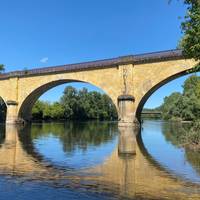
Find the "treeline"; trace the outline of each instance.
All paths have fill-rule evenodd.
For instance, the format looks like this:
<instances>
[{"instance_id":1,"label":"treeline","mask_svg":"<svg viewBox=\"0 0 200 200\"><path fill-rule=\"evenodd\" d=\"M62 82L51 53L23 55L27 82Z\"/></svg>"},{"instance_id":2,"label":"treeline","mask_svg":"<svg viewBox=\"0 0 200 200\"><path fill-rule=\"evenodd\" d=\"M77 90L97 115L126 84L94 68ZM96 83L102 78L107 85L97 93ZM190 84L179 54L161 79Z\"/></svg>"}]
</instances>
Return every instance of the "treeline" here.
<instances>
[{"instance_id":1,"label":"treeline","mask_svg":"<svg viewBox=\"0 0 200 200\"><path fill-rule=\"evenodd\" d=\"M183 89L183 93L175 92L173 93L169 96L164 98L164 103L158 108L155 110L160 110L162 113L162 118L166 120L195 121L200 120L200 77L196 75L192 75L184 82Z\"/></svg>"},{"instance_id":2,"label":"treeline","mask_svg":"<svg viewBox=\"0 0 200 200\"><path fill-rule=\"evenodd\" d=\"M71 86L65 87L65 89L61 98L59 102L50 103L48 102L38 100L34 106L32 112L32 120L64 120L68 119L73 120L87 120L91 119L104 120L113 120L117 119L117 112L115 107L110 98L106 94L102 94L96 91L89 91L85 88L78 90Z\"/></svg>"}]
</instances>

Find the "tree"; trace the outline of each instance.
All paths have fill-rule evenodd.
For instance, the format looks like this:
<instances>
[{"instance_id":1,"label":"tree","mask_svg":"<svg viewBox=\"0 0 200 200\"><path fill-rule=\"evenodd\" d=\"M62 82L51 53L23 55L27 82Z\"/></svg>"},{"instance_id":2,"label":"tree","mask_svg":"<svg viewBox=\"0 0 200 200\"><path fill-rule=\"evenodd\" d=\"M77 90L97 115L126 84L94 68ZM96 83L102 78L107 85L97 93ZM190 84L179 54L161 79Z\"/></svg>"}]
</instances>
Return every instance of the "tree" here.
<instances>
[{"instance_id":1,"label":"tree","mask_svg":"<svg viewBox=\"0 0 200 200\"><path fill-rule=\"evenodd\" d=\"M0 73L4 72L5 70L5 66L2 64L0 64Z\"/></svg>"},{"instance_id":2,"label":"tree","mask_svg":"<svg viewBox=\"0 0 200 200\"><path fill-rule=\"evenodd\" d=\"M77 90L71 86L66 87L60 100L60 102L56 102L52 103L41 101L37 101L33 108L32 113L33 119L46 120L71 119L86 120L90 119L107 120L112 120L117 119L117 111L111 99L105 94L101 94L100 92L94 91L89 92L85 87L81 90Z\"/></svg>"},{"instance_id":3,"label":"tree","mask_svg":"<svg viewBox=\"0 0 200 200\"><path fill-rule=\"evenodd\" d=\"M173 117L180 117L180 114L178 110L177 111L177 106L176 106L180 100L181 96L182 97L181 93L177 92L172 93L169 97L165 97L164 99L164 103L163 104L160 108L163 113L163 118L167 120Z\"/></svg>"},{"instance_id":4,"label":"tree","mask_svg":"<svg viewBox=\"0 0 200 200\"><path fill-rule=\"evenodd\" d=\"M88 114L91 108L90 101L90 95L87 89L88 88L83 88L83 89L79 91L79 95L77 96L79 96L78 100L78 104L79 108L78 107L79 114L78 114L81 119L85 119L89 118Z\"/></svg>"},{"instance_id":5,"label":"tree","mask_svg":"<svg viewBox=\"0 0 200 200\"><path fill-rule=\"evenodd\" d=\"M200 0L184 0L184 3L188 6L187 9L187 13L185 17L185 21L182 23L181 28L182 26L182 31L184 35L180 43L180 46L183 51L183 53L186 57L190 58L194 58L198 63L196 67L195 66L194 71L199 71L200 69Z\"/></svg>"},{"instance_id":6,"label":"tree","mask_svg":"<svg viewBox=\"0 0 200 200\"><path fill-rule=\"evenodd\" d=\"M77 96L77 90L71 86L67 86L69 87L66 87L63 93L63 97L62 95L60 102L64 109L65 118L72 118L74 117L74 113L76 109L77 105L78 107Z\"/></svg>"},{"instance_id":7,"label":"tree","mask_svg":"<svg viewBox=\"0 0 200 200\"><path fill-rule=\"evenodd\" d=\"M64 110L63 106L59 103L58 102L54 102L53 104L49 106L50 114L50 118L53 119L63 119L64 117Z\"/></svg>"},{"instance_id":8,"label":"tree","mask_svg":"<svg viewBox=\"0 0 200 200\"><path fill-rule=\"evenodd\" d=\"M200 77L197 76L197 75L193 75L191 76L184 82L183 89L183 95L186 96L190 97L190 96L194 94L196 96L199 98L200 98Z\"/></svg>"},{"instance_id":9,"label":"tree","mask_svg":"<svg viewBox=\"0 0 200 200\"><path fill-rule=\"evenodd\" d=\"M32 110L32 118L35 119L43 119L43 112L45 108L45 102L40 101L38 100L35 104Z\"/></svg>"},{"instance_id":10,"label":"tree","mask_svg":"<svg viewBox=\"0 0 200 200\"><path fill-rule=\"evenodd\" d=\"M184 82L183 89L183 93L173 93L169 96L164 98L164 102L160 108L163 114L162 113L163 118L167 120L172 119L180 119L190 121L194 121L198 119L200 119L200 77L196 76L197 75L192 75Z\"/></svg>"}]
</instances>

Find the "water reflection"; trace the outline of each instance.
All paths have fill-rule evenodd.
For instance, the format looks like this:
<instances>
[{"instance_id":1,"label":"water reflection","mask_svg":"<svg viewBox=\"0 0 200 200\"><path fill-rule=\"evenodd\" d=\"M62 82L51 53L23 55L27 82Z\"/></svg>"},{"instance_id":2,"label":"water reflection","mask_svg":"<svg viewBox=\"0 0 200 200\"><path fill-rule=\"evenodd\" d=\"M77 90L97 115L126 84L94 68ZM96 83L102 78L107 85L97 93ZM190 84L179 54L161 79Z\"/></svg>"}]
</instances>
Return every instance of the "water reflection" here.
<instances>
[{"instance_id":1,"label":"water reflection","mask_svg":"<svg viewBox=\"0 0 200 200\"><path fill-rule=\"evenodd\" d=\"M191 150L190 149L185 147L186 148L181 147L181 146L183 142L183 135L185 135L190 131L192 124L186 123L173 123L167 124L169 123L164 123L163 126L163 133L167 141L171 142L174 145L178 148L179 148L183 149L185 154L185 158L193 167L200 176L200 153L199 151Z\"/></svg>"},{"instance_id":2,"label":"water reflection","mask_svg":"<svg viewBox=\"0 0 200 200\"><path fill-rule=\"evenodd\" d=\"M50 164L62 167L74 169L78 169L91 166L103 162L107 156L111 154L117 143L118 130L116 123L99 123L95 122L85 123L80 123L70 122L68 123L63 123L33 124L32 126L28 126L24 129L20 131L20 139L22 142L23 146L29 154L35 156L41 160L44 160Z\"/></svg>"},{"instance_id":3,"label":"water reflection","mask_svg":"<svg viewBox=\"0 0 200 200\"><path fill-rule=\"evenodd\" d=\"M187 123L182 123L176 122L178 123L171 122L173 123L162 123L162 131L165 137L166 141L168 141L172 143L174 145L178 147L180 147L182 143L182 136L186 134L185 133L189 131L191 127L191 124Z\"/></svg>"},{"instance_id":4,"label":"water reflection","mask_svg":"<svg viewBox=\"0 0 200 200\"><path fill-rule=\"evenodd\" d=\"M32 125L31 128L31 133L32 141L41 137L48 138L50 134L58 138L60 138L59 139L63 146L63 151L67 153L71 153L75 151L76 147L83 151L87 151L88 146L92 145L95 146L100 146L101 144L113 139L117 134L117 124L107 123L89 122L91 123L79 123L71 122L69 123L62 123L54 124L56 123L48 124Z\"/></svg>"},{"instance_id":5,"label":"water reflection","mask_svg":"<svg viewBox=\"0 0 200 200\"><path fill-rule=\"evenodd\" d=\"M119 135L118 150L119 156L124 157L128 157L132 156L136 154L136 137L139 131L138 129L131 126L127 126L129 127L119 127Z\"/></svg>"},{"instance_id":6,"label":"water reflection","mask_svg":"<svg viewBox=\"0 0 200 200\"><path fill-rule=\"evenodd\" d=\"M153 161L143 146L138 130L131 128L122 128L117 129L117 124L108 123L104 124L98 124L92 123L90 128L90 124L81 124L78 128L76 124L37 124L25 128L18 128L11 126L7 126L5 134L2 132L5 137L0 149L0 170L1 196L7 197L8 195L5 189L12 185L13 189L9 191L9 195L13 197L12 192L17 193L17 199L42 199L42 195L48 191L49 199L60 198L81 199L180 199L198 199L200 196L200 189L199 185L185 182L172 176L167 172L160 165ZM90 166L86 165L87 160L82 160L84 168L80 167L80 162L77 167L72 169L67 166L77 166L76 158L82 154L83 158L86 153L87 158L91 157ZM56 150L63 150L62 158L67 159L66 163L60 167L60 161L57 157ZM44 151L44 140L55 142ZM19 194L17 187L20 185L23 188ZM116 144L118 132L119 132L119 145ZM96 156L91 152L98 153L98 148L101 153ZM103 148L108 146L112 146L104 152ZM33 186L38 189L32 193ZM54 140L59 141L57 144ZM17 184L13 185L16 180ZM102 162L95 162L99 160ZM9 174L9 181L7 178Z\"/></svg>"}]
</instances>

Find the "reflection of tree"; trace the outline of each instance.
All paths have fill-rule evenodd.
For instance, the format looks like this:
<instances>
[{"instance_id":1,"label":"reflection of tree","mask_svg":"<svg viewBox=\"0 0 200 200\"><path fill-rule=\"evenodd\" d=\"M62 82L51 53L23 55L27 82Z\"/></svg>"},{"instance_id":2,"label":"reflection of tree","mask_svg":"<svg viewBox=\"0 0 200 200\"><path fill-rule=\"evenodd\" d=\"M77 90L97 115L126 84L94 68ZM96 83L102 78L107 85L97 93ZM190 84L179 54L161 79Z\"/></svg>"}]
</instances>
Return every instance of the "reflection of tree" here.
<instances>
[{"instance_id":1,"label":"reflection of tree","mask_svg":"<svg viewBox=\"0 0 200 200\"><path fill-rule=\"evenodd\" d=\"M52 123L39 125L32 125L31 130L31 138L32 140L37 139L43 137L56 136L54 137L60 138L59 139L63 145L63 150L68 153L72 153L77 147L83 151L87 149L89 145L96 146L97 146L110 140L117 134L117 125L113 123L101 123L95 122L83 123L70 122L61 124Z\"/></svg>"},{"instance_id":2,"label":"reflection of tree","mask_svg":"<svg viewBox=\"0 0 200 200\"><path fill-rule=\"evenodd\" d=\"M187 161L188 159L189 164L190 162L191 164L196 170L200 175L200 152L198 151L194 151L187 149L186 150L185 154Z\"/></svg>"},{"instance_id":3,"label":"reflection of tree","mask_svg":"<svg viewBox=\"0 0 200 200\"><path fill-rule=\"evenodd\" d=\"M184 145L186 139L185 139L192 129L193 131L194 129L191 124L173 123L165 123L164 122L162 131L167 141L171 142L174 145L178 147L184 147L185 151L185 155L186 159L196 170L200 175L200 151L197 151L193 150L187 146Z\"/></svg>"},{"instance_id":4,"label":"reflection of tree","mask_svg":"<svg viewBox=\"0 0 200 200\"><path fill-rule=\"evenodd\" d=\"M183 142L183 136L187 134L186 133L190 130L191 125L190 124L174 123L163 123L162 130L162 131L164 135L166 140L170 142L174 145L179 147L182 146Z\"/></svg>"}]
</instances>

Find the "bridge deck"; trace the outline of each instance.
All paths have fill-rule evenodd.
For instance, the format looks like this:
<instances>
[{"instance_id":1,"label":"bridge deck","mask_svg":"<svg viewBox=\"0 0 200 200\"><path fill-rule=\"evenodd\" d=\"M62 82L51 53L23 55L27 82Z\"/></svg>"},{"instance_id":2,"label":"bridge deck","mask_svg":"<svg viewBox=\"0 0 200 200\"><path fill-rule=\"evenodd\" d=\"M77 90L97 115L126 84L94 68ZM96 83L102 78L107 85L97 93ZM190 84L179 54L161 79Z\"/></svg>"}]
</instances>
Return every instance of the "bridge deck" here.
<instances>
[{"instance_id":1,"label":"bridge deck","mask_svg":"<svg viewBox=\"0 0 200 200\"><path fill-rule=\"evenodd\" d=\"M30 76L45 74L57 73L68 72L84 70L90 70L99 68L114 67L125 64L138 64L163 61L164 60L172 60L184 58L184 57L181 50L169 50L167 51L163 51L151 53L141 54L136 55L122 56L117 58L101 60L74 64L70 64L57 66L40 68L32 69L30 70L14 71L2 74L0 74L0 79L5 79L13 77L17 77Z\"/></svg>"}]
</instances>

